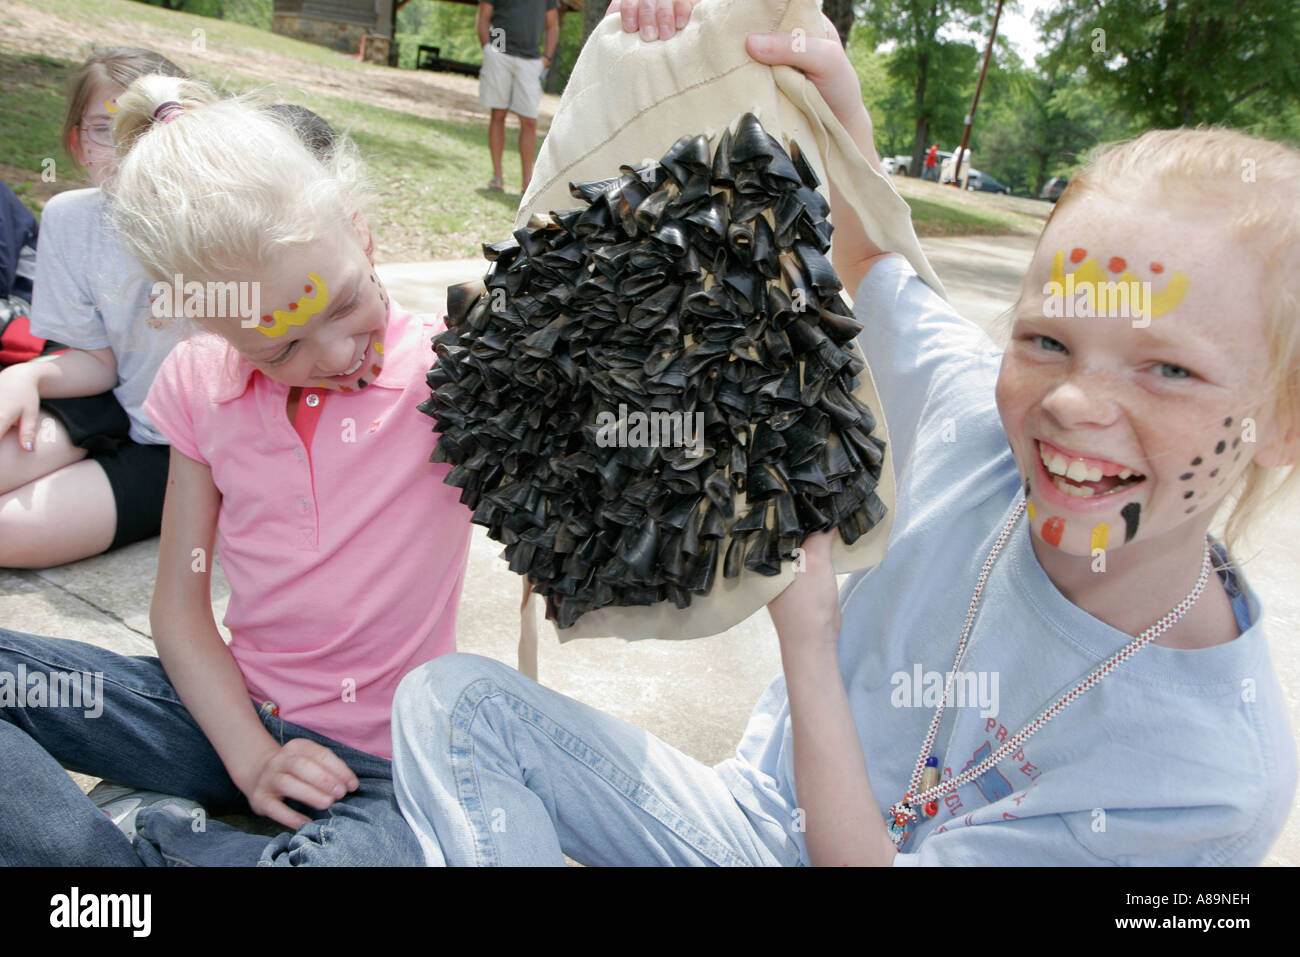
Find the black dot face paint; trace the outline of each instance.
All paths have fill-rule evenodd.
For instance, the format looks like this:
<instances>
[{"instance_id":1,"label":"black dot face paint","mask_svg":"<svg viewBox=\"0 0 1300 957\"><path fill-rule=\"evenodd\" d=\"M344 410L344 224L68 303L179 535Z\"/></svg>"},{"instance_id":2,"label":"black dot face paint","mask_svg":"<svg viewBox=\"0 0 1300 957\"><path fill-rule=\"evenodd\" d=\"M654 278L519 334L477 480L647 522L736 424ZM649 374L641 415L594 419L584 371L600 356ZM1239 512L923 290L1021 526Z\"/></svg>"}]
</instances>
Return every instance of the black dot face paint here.
<instances>
[{"instance_id":1,"label":"black dot face paint","mask_svg":"<svg viewBox=\"0 0 1300 957\"><path fill-rule=\"evenodd\" d=\"M1133 502L1124 506L1121 510L1121 515L1124 519L1126 528L1125 535L1125 544L1129 543L1134 537L1138 529L1140 512L1140 504Z\"/></svg>"},{"instance_id":2,"label":"black dot face paint","mask_svg":"<svg viewBox=\"0 0 1300 957\"><path fill-rule=\"evenodd\" d=\"M1180 480L1185 481L1191 479L1195 474L1191 472L1187 472L1180 476Z\"/></svg>"},{"instance_id":3,"label":"black dot face paint","mask_svg":"<svg viewBox=\"0 0 1300 957\"><path fill-rule=\"evenodd\" d=\"M1183 496L1185 500L1191 498L1195 493L1191 490L1186 491Z\"/></svg>"},{"instance_id":4,"label":"black dot face paint","mask_svg":"<svg viewBox=\"0 0 1300 957\"><path fill-rule=\"evenodd\" d=\"M1219 469L1217 468L1210 471L1209 476L1212 478L1218 475Z\"/></svg>"},{"instance_id":5,"label":"black dot face paint","mask_svg":"<svg viewBox=\"0 0 1300 957\"><path fill-rule=\"evenodd\" d=\"M1224 420L1224 428L1231 427L1233 420L1230 416Z\"/></svg>"},{"instance_id":6,"label":"black dot face paint","mask_svg":"<svg viewBox=\"0 0 1300 957\"><path fill-rule=\"evenodd\" d=\"M1225 441L1220 440L1215 447L1215 454L1222 454L1225 450L1227 446Z\"/></svg>"},{"instance_id":7,"label":"black dot face paint","mask_svg":"<svg viewBox=\"0 0 1300 957\"><path fill-rule=\"evenodd\" d=\"M1202 458L1198 456L1192 460L1190 464L1193 466L1198 466L1202 464Z\"/></svg>"}]
</instances>

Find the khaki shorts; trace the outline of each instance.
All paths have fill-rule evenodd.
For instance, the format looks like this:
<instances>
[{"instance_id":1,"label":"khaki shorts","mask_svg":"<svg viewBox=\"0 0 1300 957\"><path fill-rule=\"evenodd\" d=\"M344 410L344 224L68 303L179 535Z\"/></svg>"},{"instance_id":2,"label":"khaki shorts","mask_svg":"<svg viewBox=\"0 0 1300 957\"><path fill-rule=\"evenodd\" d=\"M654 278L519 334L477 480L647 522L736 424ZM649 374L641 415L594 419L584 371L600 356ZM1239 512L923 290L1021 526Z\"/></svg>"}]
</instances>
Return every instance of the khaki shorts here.
<instances>
[{"instance_id":1,"label":"khaki shorts","mask_svg":"<svg viewBox=\"0 0 1300 957\"><path fill-rule=\"evenodd\" d=\"M543 67L542 58L524 58L498 51L490 43L483 48L484 59L480 74L479 104L492 109L506 109L522 117L536 118L542 90L541 77Z\"/></svg>"}]
</instances>

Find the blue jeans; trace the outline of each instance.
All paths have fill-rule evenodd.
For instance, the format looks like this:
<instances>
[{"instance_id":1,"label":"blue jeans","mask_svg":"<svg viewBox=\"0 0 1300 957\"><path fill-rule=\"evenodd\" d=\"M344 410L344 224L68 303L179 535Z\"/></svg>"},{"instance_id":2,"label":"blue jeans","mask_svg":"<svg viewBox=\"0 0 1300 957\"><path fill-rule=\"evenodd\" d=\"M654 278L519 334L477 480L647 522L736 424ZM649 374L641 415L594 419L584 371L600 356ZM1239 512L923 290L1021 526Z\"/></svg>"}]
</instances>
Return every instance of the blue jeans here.
<instances>
[{"instance_id":1,"label":"blue jeans","mask_svg":"<svg viewBox=\"0 0 1300 957\"><path fill-rule=\"evenodd\" d=\"M797 848L780 823L754 815L736 801L715 770L668 746L647 732L541 686L500 662L467 654L449 654L421 666L403 679L394 702L394 772L399 804L431 865L564 865L564 854L588 865L793 865L800 859Z\"/></svg>"},{"instance_id":2,"label":"blue jeans","mask_svg":"<svg viewBox=\"0 0 1300 957\"><path fill-rule=\"evenodd\" d=\"M253 704L268 732L281 743L301 736L329 748L357 775L359 788L324 811L297 806L312 822L273 838L249 834L218 821L148 807L137 815L137 837L131 842L81 791L64 768L131 786L191 798L211 814L252 813L201 729L179 699L156 657L126 657L80 642L27 635L0 629L0 679L42 675L102 675L102 690L91 707L83 696L78 707L56 706L52 698L41 706L0 700L0 865L309 865L422 864L424 856L395 804L390 761L346 746L277 717L272 703Z\"/></svg>"}]
</instances>

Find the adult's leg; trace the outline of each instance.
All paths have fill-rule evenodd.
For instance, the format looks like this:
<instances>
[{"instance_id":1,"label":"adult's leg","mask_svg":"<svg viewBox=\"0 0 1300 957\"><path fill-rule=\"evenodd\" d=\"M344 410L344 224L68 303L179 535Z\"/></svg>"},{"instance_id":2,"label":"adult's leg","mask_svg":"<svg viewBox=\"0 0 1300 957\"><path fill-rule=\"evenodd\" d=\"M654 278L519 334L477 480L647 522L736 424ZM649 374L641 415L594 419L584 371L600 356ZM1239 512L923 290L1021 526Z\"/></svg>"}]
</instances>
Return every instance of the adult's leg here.
<instances>
[{"instance_id":1,"label":"adult's leg","mask_svg":"<svg viewBox=\"0 0 1300 957\"><path fill-rule=\"evenodd\" d=\"M200 728L181 703L156 658L123 656L80 642L28 635L0 629L0 808L0 863L62 865L141 864L131 843L69 778L64 768L136 787L190 798L219 813L247 806Z\"/></svg>"},{"instance_id":2,"label":"adult's leg","mask_svg":"<svg viewBox=\"0 0 1300 957\"><path fill-rule=\"evenodd\" d=\"M285 832L273 838L245 833L221 822L209 822L204 830L196 830L188 819L165 808L145 808L135 822L141 839L151 844L167 863L200 866L421 866L425 861L418 842L403 818L394 796L391 763L383 758L364 753L302 727L283 721L267 707L261 713L265 727L278 742L304 737L329 748L350 768L360 782L358 788L323 811L295 804L296 809L314 818L295 832Z\"/></svg>"},{"instance_id":3,"label":"adult's leg","mask_svg":"<svg viewBox=\"0 0 1300 957\"><path fill-rule=\"evenodd\" d=\"M529 117L519 116L519 150L522 173L522 191L526 191L531 180L536 152L536 138L537 122L535 117Z\"/></svg>"},{"instance_id":4,"label":"adult's leg","mask_svg":"<svg viewBox=\"0 0 1300 957\"><path fill-rule=\"evenodd\" d=\"M431 865L563 865L565 855L593 865L764 865L797 863L798 849L778 823L752 816L737 803L715 770L677 751L647 732L541 686L501 663L472 655L454 654L440 657L409 674L400 685L394 705L394 763L398 800Z\"/></svg>"},{"instance_id":5,"label":"adult's leg","mask_svg":"<svg viewBox=\"0 0 1300 957\"><path fill-rule=\"evenodd\" d=\"M502 159L505 139L505 129L507 110L492 108L489 125L489 146L493 168L493 178L498 181L503 181Z\"/></svg>"},{"instance_id":6,"label":"adult's leg","mask_svg":"<svg viewBox=\"0 0 1300 957\"><path fill-rule=\"evenodd\" d=\"M117 515L114 495L106 472L96 461L83 459L38 478L0 496L0 567L43 568L81 559L105 551L113 541L117 525Z\"/></svg>"}]
</instances>

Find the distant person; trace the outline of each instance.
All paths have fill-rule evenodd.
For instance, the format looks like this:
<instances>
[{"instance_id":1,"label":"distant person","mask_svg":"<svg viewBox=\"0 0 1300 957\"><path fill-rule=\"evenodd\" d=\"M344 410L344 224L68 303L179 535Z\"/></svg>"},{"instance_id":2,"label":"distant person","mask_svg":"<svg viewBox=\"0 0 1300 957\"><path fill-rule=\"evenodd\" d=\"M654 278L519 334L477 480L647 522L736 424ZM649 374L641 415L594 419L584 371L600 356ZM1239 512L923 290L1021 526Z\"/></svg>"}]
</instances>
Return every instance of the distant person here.
<instances>
[{"instance_id":1,"label":"distant person","mask_svg":"<svg viewBox=\"0 0 1300 957\"><path fill-rule=\"evenodd\" d=\"M927 153L925 158L922 178L925 180L938 181L938 174L937 159L938 149L937 144L932 144Z\"/></svg>"},{"instance_id":2,"label":"distant person","mask_svg":"<svg viewBox=\"0 0 1300 957\"><path fill-rule=\"evenodd\" d=\"M95 188L66 191L51 198L43 211L30 318L30 333L39 339L53 339L72 347L0 370L0 566L38 568L70 562L158 534L168 470L169 446L140 407L173 339L149 327L151 285L111 225L109 196L99 188L108 180L117 162L111 130L118 98L135 78L154 73L183 77L181 69L157 53L137 48L112 48L94 51L73 77L62 142L74 164L84 169Z\"/></svg>"},{"instance_id":3,"label":"distant person","mask_svg":"<svg viewBox=\"0 0 1300 957\"><path fill-rule=\"evenodd\" d=\"M536 120L542 89L542 75L551 66L559 38L558 0L501 0L497 4L482 2L478 6L477 31L484 58L480 76L479 103L491 110L488 141L493 165L493 176L487 188L493 191L504 191L502 164L507 112L513 112L520 119L519 146L522 174L521 192L526 191L531 178L536 150ZM545 31L544 51L539 57L544 27Z\"/></svg>"}]
</instances>

